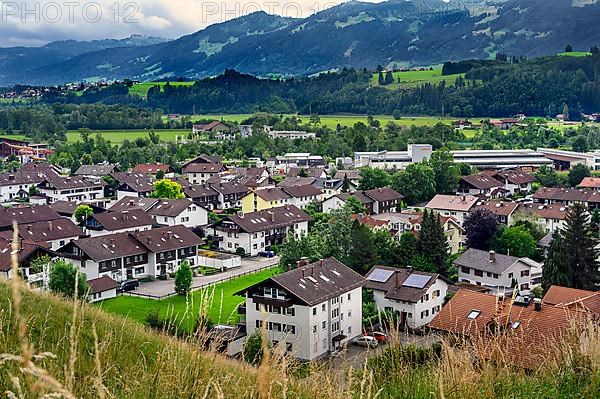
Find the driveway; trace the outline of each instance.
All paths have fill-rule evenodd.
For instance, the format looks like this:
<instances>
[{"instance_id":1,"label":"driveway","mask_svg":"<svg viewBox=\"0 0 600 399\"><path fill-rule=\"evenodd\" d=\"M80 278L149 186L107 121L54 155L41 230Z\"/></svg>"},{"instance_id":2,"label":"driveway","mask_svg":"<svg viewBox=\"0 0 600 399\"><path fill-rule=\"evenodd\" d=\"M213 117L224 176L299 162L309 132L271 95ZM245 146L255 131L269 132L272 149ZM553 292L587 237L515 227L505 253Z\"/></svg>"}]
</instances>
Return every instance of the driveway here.
<instances>
[{"instance_id":1,"label":"driveway","mask_svg":"<svg viewBox=\"0 0 600 399\"><path fill-rule=\"evenodd\" d=\"M234 277L277 265L280 262L278 256L271 258L258 257L246 258L242 258L241 267L208 276L202 276L194 277L192 285L194 290L202 288ZM150 282L141 282L139 288L135 291L130 293L133 295L138 294L141 296L149 296L160 297L175 293L174 288L174 279L170 279L166 280L157 280Z\"/></svg>"}]
</instances>

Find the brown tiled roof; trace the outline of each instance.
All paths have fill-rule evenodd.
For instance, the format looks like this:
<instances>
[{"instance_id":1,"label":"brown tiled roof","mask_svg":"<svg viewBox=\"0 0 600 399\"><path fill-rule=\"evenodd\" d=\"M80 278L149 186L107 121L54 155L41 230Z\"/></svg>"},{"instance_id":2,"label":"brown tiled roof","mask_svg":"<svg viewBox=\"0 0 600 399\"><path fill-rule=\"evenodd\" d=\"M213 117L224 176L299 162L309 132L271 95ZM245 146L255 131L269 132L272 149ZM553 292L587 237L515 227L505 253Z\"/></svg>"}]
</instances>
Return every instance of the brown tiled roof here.
<instances>
[{"instance_id":1,"label":"brown tiled roof","mask_svg":"<svg viewBox=\"0 0 600 399\"><path fill-rule=\"evenodd\" d=\"M426 208L431 209L438 209L459 211L468 212L478 201L477 197L469 195L445 195L437 194L426 206Z\"/></svg>"},{"instance_id":2,"label":"brown tiled roof","mask_svg":"<svg viewBox=\"0 0 600 399\"><path fill-rule=\"evenodd\" d=\"M12 226L13 220L20 224L34 223L40 221L45 221L59 219L61 216L48 205L41 205L39 206L22 207L2 208L0 206L0 228L6 228Z\"/></svg>"},{"instance_id":3,"label":"brown tiled roof","mask_svg":"<svg viewBox=\"0 0 600 399\"><path fill-rule=\"evenodd\" d=\"M360 179L360 170L338 170L335 175L334 177L337 179L344 179L345 175L350 180L356 180Z\"/></svg>"},{"instance_id":4,"label":"brown tiled roof","mask_svg":"<svg viewBox=\"0 0 600 399\"><path fill-rule=\"evenodd\" d=\"M154 184L153 186L154 179L144 174L136 174L124 172L115 172L110 175L121 185L126 185L131 188L134 192L143 193L148 193L154 191Z\"/></svg>"},{"instance_id":5,"label":"brown tiled roof","mask_svg":"<svg viewBox=\"0 0 600 399\"><path fill-rule=\"evenodd\" d=\"M105 209L98 206L92 204L80 203L73 201L56 201L51 204L47 205L52 209L61 215L71 217L79 205L86 205L91 207L94 211L94 213L100 213L105 211Z\"/></svg>"},{"instance_id":6,"label":"brown tiled roof","mask_svg":"<svg viewBox=\"0 0 600 399\"><path fill-rule=\"evenodd\" d=\"M13 173L0 173L0 186L6 186L26 184L36 184L40 183L49 177L58 176L54 168L50 165L46 163L29 163L22 165L20 169Z\"/></svg>"},{"instance_id":7,"label":"brown tiled roof","mask_svg":"<svg viewBox=\"0 0 600 399\"><path fill-rule=\"evenodd\" d=\"M277 276L271 277L268 281L274 283L296 298L302 303L308 306L313 306L357 288L363 286L365 282L364 278L341 262L334 258L328 258L321 261L297 268ZM266 283L263 282L256 285L262 285Z\"/></svg>"},{"instance_id":8,"label":"brown tiled roof","mask_svg":"<svg viewBox=\"0 0 600 399\"><path fill-rule=\"evenodd\" d=\"M569 208L565 206L561 205L543 205L539 203L527 204L521 203L517 209L517 212L521 212L533 215L539 218L561 220L565 220L567 212Z\"/></svg>"},{"instance_id":9,"label":"brown tiled roof","mask_svg":"<svg viewBox=\"0 0 600 399\"><path fill-rule=\"evenodd\" d=\"M572 328L571 320L581 317L580 312L574 312L561 308L542 305L541 310L536 311L534 304L523 306L511 303L509 299L502 300L495 296L461 289L453 297L434 318L429 324L430 328L453 334L469 337L475 351L481 356L486 358L501 356L500 361L531 369L539 368L555 352L557 341ZM469 319L469 314L477 316Z\"/></svg>"},{"instance_id":10,"label":"brown tiled roof","mask_svg":"<svg viewBox=\"0 0 600 399\"><path fill-rule=\"evenodd\" d=\"M493 273L500 274L518 261L533 267L540 267L542 266L528 258L520 258L497 253L492 254L495 260L491 261L492 255L489 251L486 251L470 248L453 262L457 265Z\"/></svg>"},{"instance_id":11,"label":"brown tiled roof","mask_svg":"<svg viewBox=\"0 0 600 399\"><path fill-rule=\"evenodd\" d=\"M598 177L585 177L582 181L578 186L582 188L600 188L600 178Z\"/></svg>"},{"instance_id":12,"label":"brown tiled roof","mask_svg":"<svg viewBox=\"0 0 600 399\"><path fill-rule=\"evenodd\" d=\"M155 203L154 206L147 212L151 215L164 216L171 217L175 217L179 215L184 211L191 205L193 204L191 200L187 199L162 199Z\"/></svg>"},{"instance_id":13,"label":"brown tiled roof","mask_svg":"<svg viewBox=\"0 0 600 399\"><path fill-rule=\"evenodd\" d=\"M396 191L389 187L380 188L371 190L364 191L364 194L369 197L376 201L380 202L387 201L400 200L404 198L404 196Z\"/></svg>"},{"instance_id":14,"label":"brown tiled roof","mask_svg":"<svg viewBox=\"0 0 600 399\"><path fill-rule=\"evenodd\" d=\"M206 173L215 174L221 172L225 169L223 164L219 163L191 163L186 165L183 169L183 173Z\"/></svg>"},{"instance_id":15,"label":"brown tiled roof","mask_svg":"<svg viewBox=\"0 0 600 399\"><path fill-rule=\"evenodd\" d=\"M90 287L90 294L94 294L96 293L103 292L115 289L120 285L118 283L108 276L104 276L99 278L98 278L87 281Z\"/></svg>"},{"instance_id":16,"label":"brown tiled roof","mask_svg":"<svg viewBox=\"0 0 600 399\"><path fill-rule=\"evenodd\" d=\"M211 156L204 154L202 154L182 164L183 167L192 163L209 163L216 164L221 163L221 159L220 156Z\"/></svg>"},{"instance_id":17,"label":"brown tiled roof","mask_svg":"<svg viewBox=\"0 0 600 399\"><path fill-rule=\"evenodd\" d=\"M129 210L140 209L146 211L155 205L159 200L154 198L137 197L129 196L125 196L120 200L109 208L109 211L113 212L117 212L125 210Z\"/></svg>"},{"instance_id":18,"label":"brown tiled roof","mask_svg":"<svg viewBox=\"0 0 600 399\"><path fill-rule=\"evenodd\" d=\"M389 220L377 219L371 216L366 216L356 214L358 215L352 215L352 218L359 221L361 223L371 227L385 226L389 224ZM385 215L387 214L383 214L381 215Z\"/></svg>"},{"instance_id":19,"label":"brown tiled roof","mask_svg":"<svg viewBox=\"0 0 600 399\"><path fill-rule=\"evenodd\" d=\"M311 177L287 177L277 184L278 187L290 187L306 185L311 185L318 179Z\"/></svg>"},{"instance_id":20,"label":"brown tiled roof","mask_svg":"<svg viewBox=\"0 0 600 399\"><path fill-rule=\"evenodd\" d=\"M118 230L134 228L143 226L154 225L154 219L146 212L140 209L131 209L133 210L111 211L94 215L91 217L94 219L107 231L118 231Z\"/></svg>"},{"instance_id":21,"label":"brown tiled roof","mask_svg":"<svg viewBox=\"0 0 600 399\"><path fill-rule=\"evenodd\" d=\"M322 168L312 167L305 168L299 167L290 167L286 175L288 177L298 177L302 170L306 174L305 178L306 177L320 178L323 174L326 171Z\"/></svg>"},{"instance_id":22,"label":"brown tiled roof","mask_svg":"<svg viewBox=\"0 0 600 399\"><path fill-rule=\"evenodd\" d=\"M159 228L157 228L147 231L130 233L132 237L134 237L141 243L151 251L157 253L186 247L202 245L203 240L195 234L189 229L182 225L176 225Z\"/></svg>"},{"instance_id":23,"label":"brown tiled roof","mask_svg":"<svg viewBox=\"0 0 600 399\"><path fill-rule=\"evenodd\" d=\"M12 254L12 231L10 234L2 235L0 237L0 272L8 272L12 267L11 252ZM18 263L21 264L31 257L31 260L38 255L52 255L47 249L39 245L28 240L21 240L21 248L18 253Z\"/></svg>"},{"instance_id":24,"label":"brown tiled roof","mask_svg":"<svg viewBox=\"0 0 600 399\"><path fill-rule=\"evenodd\" d=\"M165 173L172 171L171 165L166 164L138 164L132 169L132 173L152 174L156 174L157 172L161 171Z\"/></svg>"},{"instance_id":25,"label":"brown tiled roof","mask_svg":"<svg viewBox=\"0 0 600 399\"><path fill-rule=\"evenodd\" d=\"M287 192L280 188L275 188L269 188L259 189L254 191L255 195L259 197L265 201L273 201L287 199L291 197Z\"/></svg>"},{"instance_id":26,"label":"brown tiled roof","mask_svg":"<svg viewBox=\"0 0 600 399\"><path fill-rule=\"evenodd\" d=\"M107 184L103 179L99 178L95 179L91 179L83 177L70 177L52 176L48 176L42 184L47 183L49 187L53 187L59 190L72 189L84 188L99 187L105 187Z\"/></svg>"},{"instance_id":27,"label":"brown tiled roof","mask_svg":"<svg viewBox=\"0 0 600 399\"><path fill-rule=\"evenodd\" d=\"M148 253L148 249L139 241L132 236L131 233L125 232L76 240L69 244L77 247L91 259L98 262L119 258L127 256L139 255Z\"/></svg>"},{"instance_id":28,"label":"brown tiled roof","mask_svg":"<svg viewBox=\"0 0 600 399\"><path fill-rule=\"evenodd\" d=\"M600 192L593 190L589 190L569 189L554 187L556 188L541 188L533 194L533 198L539 200L550 200L559 201L600 203Z\"/></svg>"},{"instance_id":29,"label":"brown tiled roof","mask_svg":"<svg viewBox=\"0 0 600 399\"><path fill-rule=\"evenodd\" d=\"M310 185L304 185L284 187L283 190L291 196L295 198L301 198L312 197L317 196L322 194L321 190L309 184Z\"/></svg>"},{"instance_id":30,"label":"brown tiled roof","mask_svg":"<svg viewBox=\"0 0 600 399\"><path fill-rule=\"evenodd\" d=\"M413 303L417 303L423 296L432 284L441 276L434 273L428 273L406 268L397 268L381 266L375 266L365 276L366 280L365 287L375 290L383 291L385 298L396 301L404 301ZM429 279L422 289L403 285L407 278L412 275L419 275ZM375 274L379 270L384 270L393 272L385 282L381 282L369 280L370 277Z\"/></svg>"},{"instance_id":31,"label":"brown tiled roof","mask_svg":"<svg viewBox=\"0 0 600 399\"><path fill-rule=\"evenodd\" d=\"M462 176L461 180L474 187L481 190L494 188L503 186L502 182L499 181L485 174L480 174L476 175Z\"/></svg>"},{"instance_id":32,"label":"brown tiled roof","mask_svg":"<svg viewBox=\"0 0 600 399\"><path fill-rule=\"evenodd\" d=\"M476 207L486 209L498 216L503 216L508 217L518 208L519 204L515 202L501 201L493 201L489 201Z\"/></svg>"},{"instance_id":33,"label":"brown tiled roof","mask_svg":"<svg viewBox=\"0 0 600 399\"><path fill-rule=\"evenodd\" d=\"M229 129L229 127L223 123L219 121L213 121L207 124L197 124L192 126L195 128L205 131L211 131L217 127L224 130Z\"/></svg>"},{"instance_id":34,"label":"brown tiled roof","mask_svg":"<svg viewBox=\"0 0 600 399\"><path fill-rule=\"evenodd\" d=\"M568 308L592 312L597 315L600 315L600 291L590 291L553 285L549 288L542 300L543 303L548 305Z\"/></svg>"},{"instance_id":35,"label":"brown tiled roof","mask_svg":"<svg viewBox=\"0 0 600 399\"><path fill-rule=\"evenodd\" d=\"M234 223L246 232L253 233L291 225L301 222L306 222L311 220L310 216L295 206L291 205L281 207L277 207L267 210L249 213L242 215L233 215L229 216L225 219Z\"/></svg>"},{"instance_id":36,"label":"brown tiled roof","mask_svg":"<svg viewBox=\"0 0 600 399\"><path fill-rule=\"evenodd\" d=\"M512 184L518 185L523 184L527 184L532 183L536 180L534 176L519 169L515 169L511 170L502 171L498 172L496 176L503 180L507 181Z\"/></svg>"},{"instance_id":37,"label":"brown tiled roof","mask_svg":"<svg viewBox=\"0 0 600 399\"><path fill-rule=\"evenodd\" d=\"M211 185L212 189L224 195L235 194L244 194L248 192L248 188L244 185L236 182L231 182L229 183L219 183Z\"/></svg>"},{"instance_id":38,"label":"brown tiled roof","mask_svg":"<svg viewBox=\"0 0 600 399\"><path fill-rule=\"evenodd\" d=\"M207 185L189 185L186 187L184 187L184 194L188 197L193 199L197 198L218 196L218 192L213 189Z\"/></svg>"},{"instance_id":39,"label":"brown tiled roof","mask_svg":"<svg viewBox=\"0 0 600 399\"><path fill-rule=\"evenodd\" d=\"M39 243L68 238L77 238L84 235L83 231L68 218L61 218L48 221L43 221L19 225L19 235L24 239L37 243Z\"/></svg>"}]
</instances>

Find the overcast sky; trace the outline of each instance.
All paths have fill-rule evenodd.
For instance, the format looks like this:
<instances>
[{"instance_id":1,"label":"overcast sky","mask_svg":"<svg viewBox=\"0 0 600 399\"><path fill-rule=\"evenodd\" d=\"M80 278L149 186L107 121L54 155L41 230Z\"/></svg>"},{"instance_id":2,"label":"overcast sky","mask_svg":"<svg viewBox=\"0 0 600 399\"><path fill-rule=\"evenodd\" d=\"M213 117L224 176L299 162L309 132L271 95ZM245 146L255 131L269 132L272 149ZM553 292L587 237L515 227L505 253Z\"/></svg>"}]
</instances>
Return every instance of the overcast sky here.
<instances>
[{"instance_id":1,"label":"overcast sky","mask_svg":"<svg viewBox=\"0 0 600 399\"><path fill-rule=\"evenodd\" d=\"M296 17L306 16L323 9L342 2L344 0L300 0L292 1L284 0L276 1L264 0L218 1L194 0L146 0L135 2L124 0L94 0L90 1L64 0L29 0L7 1L0 0L0 47L25 46L38 46L54 40L73 39L84 40L127 37L132 34L173 38L196 31L213 23L228 20L241 15L260 10L285 16Z\"/></svg>"}]
</instances>

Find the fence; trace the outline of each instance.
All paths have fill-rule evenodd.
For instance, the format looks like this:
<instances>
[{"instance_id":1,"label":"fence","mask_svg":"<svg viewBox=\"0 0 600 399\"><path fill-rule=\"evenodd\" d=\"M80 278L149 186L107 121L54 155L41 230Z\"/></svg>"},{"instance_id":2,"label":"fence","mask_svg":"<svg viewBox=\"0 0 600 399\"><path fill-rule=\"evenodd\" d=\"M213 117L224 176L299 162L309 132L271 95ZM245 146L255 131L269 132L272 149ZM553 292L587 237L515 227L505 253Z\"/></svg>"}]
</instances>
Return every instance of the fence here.
<instances>
[{"instance_id":1,"label":"fence","mask_svg":"<svg viewBox=\"0 0 600 399\"><path fill-rule=\"evenodd\" d=\"M228 276L224 276L223 278L216 280L197 285L193 285L191 291L195 291L215 285L221 283L229 281L252 274L254 274L265 270L274 268L279 266L276 264L272 265L268 265L241 273L235 275L235 271L227 272ZM174 292L168 294L162 295L155 295L134 291L122 292L121 295L141 297L151 299L158 300L158 301L172 297L179 295Z\"/></svg>"}]
</instances>

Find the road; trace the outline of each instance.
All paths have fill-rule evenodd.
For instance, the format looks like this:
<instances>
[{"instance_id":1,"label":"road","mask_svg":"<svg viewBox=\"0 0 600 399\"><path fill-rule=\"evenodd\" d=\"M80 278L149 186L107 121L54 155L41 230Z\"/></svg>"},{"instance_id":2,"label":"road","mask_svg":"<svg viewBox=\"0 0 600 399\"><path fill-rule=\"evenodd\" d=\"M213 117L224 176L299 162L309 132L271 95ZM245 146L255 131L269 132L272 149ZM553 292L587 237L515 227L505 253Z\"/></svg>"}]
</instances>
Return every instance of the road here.
<instances>
[{"instance_id":1,"label":"road","mask_svg":"<svg viewBox=\"0 0 600 399\"><path fill-rule=\"evenodd\" d=\"M193 290L208 286L246 273L277 265L279 261L278 257L269 258L257 257L251 258L243 258L241 267L224 272L215 274L208 276L199 276L193 278ZM149 295L159 297L174 293L174 279L158 280L150 282L141 282L139 288L130 294L134 295L137 293L145 295Z\"/></svg>"}]
</instances>

